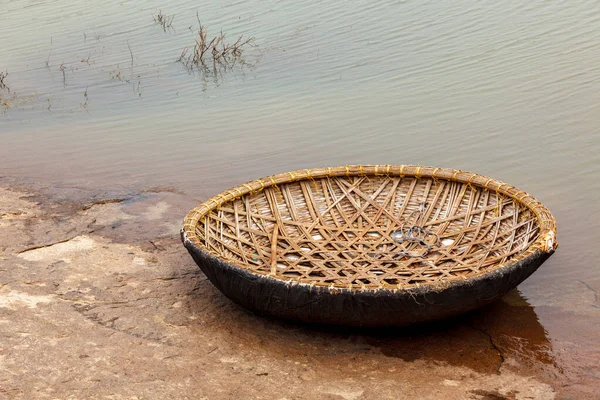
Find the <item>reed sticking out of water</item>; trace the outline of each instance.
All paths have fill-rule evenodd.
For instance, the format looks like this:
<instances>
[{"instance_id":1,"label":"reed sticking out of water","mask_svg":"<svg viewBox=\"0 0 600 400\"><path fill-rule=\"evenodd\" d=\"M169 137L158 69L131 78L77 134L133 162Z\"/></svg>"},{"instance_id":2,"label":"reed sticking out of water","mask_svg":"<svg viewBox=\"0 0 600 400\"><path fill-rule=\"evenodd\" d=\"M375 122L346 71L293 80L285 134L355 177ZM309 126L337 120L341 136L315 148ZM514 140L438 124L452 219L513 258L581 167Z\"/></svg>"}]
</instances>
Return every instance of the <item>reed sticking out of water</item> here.
<instances>
[{"instance_id":1,"label":"reed sticking out of water","mask_svg":"<svg viewBox=\"0 0 600 400\"><path fill-rule=\"evenodd\" d=\"M127 40L127 45L130 53L131 59L131 67L133 67L133 66L134 59L133 54L130 46Z\"/></svg>"},{"instance_id":2,"label":"reed sticking out of water","mask_svg":"<svg viewBox=\"0 0 600 400\"><path fill-rule=\"evenodd\" d=\"M207 63L227 65L240 59L242 55L244 48L248 46L254 46L254 38L249 38L245 39L241 34L234 43L229 43L225 42L225 34L221 31L218 36L209 37L206 26L202 25L197 14L199 26L198 35L194 45L191 49L187 47L183 49L178 61L189 67L200 66L206 66Z\"/></svg>"},{"instance_id":3,"label":"reed sticking out of water","mask_svg":"<svg viewBox=\"0 0 600 400\"><path fill-rule=\"evenodd\" d=\"M175 15L170 16L164 15L160 9L158 15L153 15L154 22L160 24L165 32L170 28L172 27L172 25Z\"/></svg>"},{"instance_id":4,"label":"reed sticking out of water","mask_svg":"<svg viewBox=\"0 0 600 400\"><path fill-rule=\"evenodd\" d=\"M85 102L81 104L82 108L89 114L88 107L88 99L89 101L88 94L88 89L87 87L84 93Z\"/></svg>"},{"instance_id":5,"label":"reed sticking out of water","mask_svg":"<svg viewBox=\"0 0 600 400\"><path fill-rule=\"evenodd\" d=\"M0 90L6 90L9 92L10 92L10 88L9 87L6 83L5 80L8 75L8 72L6 71L4 72L0 72Z\"/></svg>"},{"instance_id":6,"label":"reed sticking out of water","mask_svg":"<svg viewBox=\"0 0 600 400\"><path fill-rule=\"evenodd\" d=\"M66 69L63 62L60 66L59 69L62 73L63 77L63 86L66 87L66 72L65 74Z\"/></svg>"}]
</instances>

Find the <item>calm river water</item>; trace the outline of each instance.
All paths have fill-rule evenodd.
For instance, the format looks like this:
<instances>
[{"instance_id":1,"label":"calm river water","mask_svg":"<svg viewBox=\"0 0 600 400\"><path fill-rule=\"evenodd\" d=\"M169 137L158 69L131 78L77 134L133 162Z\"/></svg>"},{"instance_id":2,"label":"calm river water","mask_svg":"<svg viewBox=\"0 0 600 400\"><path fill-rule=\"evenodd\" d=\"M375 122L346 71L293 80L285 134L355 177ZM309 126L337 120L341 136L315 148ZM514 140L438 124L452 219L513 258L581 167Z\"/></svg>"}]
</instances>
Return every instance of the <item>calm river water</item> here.
<instances>
[{"instance_id":1,"label":"calm river water","mask_svg":"<svg viewBox=\"0 0 600 400\"><path fill-rule=\"evenodd\" d=\"M199 200L245 181L292 169L364 163L430 165L461 169L491 176L530 192L549 207L558 221L560 249L536 274L519 287L523 296L533 307L556 353L567 353L599 377L600 285L600 201L600 3L592 0L556 1L414 1L219 1L204 4L189 0L145 1L3 0L0 28L0 71L7 71L0 112L0 175L43 181L50 185L133 189L169 185ZM244 50L245 63L219 73L191 71L176 61L184 47L193 45L198 27L196 13L211 35L223 31L231 42L238 35L254 36L257 47ZM175 19L166 31L152 19L159 11Z\"/></svg>"}]
</instances>

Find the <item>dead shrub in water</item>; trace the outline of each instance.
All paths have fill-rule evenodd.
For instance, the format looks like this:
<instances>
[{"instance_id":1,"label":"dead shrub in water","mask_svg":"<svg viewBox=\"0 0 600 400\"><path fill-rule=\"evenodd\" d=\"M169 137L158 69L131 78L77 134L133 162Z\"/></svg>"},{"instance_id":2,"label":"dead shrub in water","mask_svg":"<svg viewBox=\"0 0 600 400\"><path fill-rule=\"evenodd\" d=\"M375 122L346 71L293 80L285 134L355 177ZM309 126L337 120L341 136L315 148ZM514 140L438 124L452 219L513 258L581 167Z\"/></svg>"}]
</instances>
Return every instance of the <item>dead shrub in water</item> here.
<instances>
[{"instance_id":1,"label":"dead shrub in water","mask_svg":"<svg viewBox=\"0 0 600 400\"><path fill-rule=\"evenodd\" d=\"M198 31L198 36L193 47L187 47L183 49L181 54L177 62L181 62L189 68L198 67L204 67L208 64L215 64L227 65L241 61L242 54L245 47L249 46L254 47L254 38L251 37L246 39L241 34L234 43L227 43L225 40L225 34L221 31L218 35L213 37L209 36L206 26L202 25L198 17L199 28Z\"/></svg>"},{"instance_id":2,"label":"dead shrub in water","mask_svg":"<svg viewBox=\"0 0 600 400\"><path fill-rule=\"evenodd\" d=\"M172 27L172 25L175 15L170 16L164 15L160 9L158 15L153 15L154 22L160 24L165 32L170 28Z\"/></svg>"}]
</instances>

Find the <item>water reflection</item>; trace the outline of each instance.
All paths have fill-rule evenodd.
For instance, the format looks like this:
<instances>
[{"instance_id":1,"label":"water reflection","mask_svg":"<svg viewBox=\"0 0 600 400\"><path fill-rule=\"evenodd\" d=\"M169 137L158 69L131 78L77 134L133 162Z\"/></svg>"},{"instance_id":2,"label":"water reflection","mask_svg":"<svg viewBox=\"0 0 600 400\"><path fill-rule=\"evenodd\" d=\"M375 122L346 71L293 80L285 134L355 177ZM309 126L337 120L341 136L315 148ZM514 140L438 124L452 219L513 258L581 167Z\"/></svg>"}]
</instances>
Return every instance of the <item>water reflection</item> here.
<instances>
[{"instance_id":1,"label":"water reflection","mask_svg":"<svg viewBox=\"0 0 600 400\"><path fill-rule=\"evenodd\" d=\"M449 364L466 366L479 372L492 373L497 372L507 357L515 359L520 363L532 367L540 363L556 365L552 353L552 346L546 331L539 321L534 309L518 290L513 290L502 299L485 308L456 318L424 325L406 330L396 330L377 335L369 342L381 349L382 353L387 356L400 358L406 361L412 361L418 359L426 359L444 362Z\"/></svg>"},{"instance_id":2,"label":"water reflection","mask_svg":"<svg viewBox=\"0 0 600 400\"><path fill-rule=\"evenodd\" d=\"M281 356L319 364L326 364L348 356L375 356L379 354L409 362L420 360L449 365L467 367L478 372L491 374L498 373L506 360L511 358L511 366L528 371L538 370L547 375L560 373L552 352L552 345L532 306L518 290L513 290L502 299L485 308L451 319L404 328L359 330L341 327L321 326L309 326L256 316L236 306L237 310L230 318L222 314L228 300L215 293L218 305L213 311L219 315L214 320L217 325L227 326L239 342L250 344L261 351L269 352L269 356Z\"/></svg>"},{"instance_id":3,"label":"water reflection","mask_svg":"<svg viewBox=\"0 0 600 400\"><path fill-rule=\"evenodd\" d=\"M239 79L245 79L248 73L254 69L263 55L260 53L256 53L247 58L233 58L225 62L215 62L195 64L183 59L183 54L178 61L187 70L188 74L200 80L202 87L202 91L206 91L210 87L219 87L225 82L226 78L234 80Z\"/></svg>"}]
</instances>

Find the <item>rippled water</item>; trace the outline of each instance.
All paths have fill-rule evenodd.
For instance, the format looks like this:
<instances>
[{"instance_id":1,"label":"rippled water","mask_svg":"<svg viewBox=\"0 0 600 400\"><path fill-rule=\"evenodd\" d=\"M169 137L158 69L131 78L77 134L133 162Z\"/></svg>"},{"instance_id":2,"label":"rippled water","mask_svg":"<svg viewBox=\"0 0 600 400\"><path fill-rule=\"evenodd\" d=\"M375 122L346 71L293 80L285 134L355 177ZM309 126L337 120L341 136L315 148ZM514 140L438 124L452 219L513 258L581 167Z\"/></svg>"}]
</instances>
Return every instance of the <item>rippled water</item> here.
<instances>
[{"instance_id":1,"label":"rippled water","mask_svg":"<svg viewBox=\"0 0 600 400\"><path fill-rule=\"evenodd\" d=\"M3 20L0 26L0 71L8 70L6 81L17 98L0 110L0 171L7 176L28 177L53 183L94 187L122 187L173 186L200 199L250 179L298 168L362 163L435 165L472 171L503 180L533 194L551 209L558 221L560 250L520 288L534 306L547 330L559 332L565 322L543 311L545 306L562 307L566 313L586 315L576 322L582 332L596 332L598 300L593 291L600 287L599 256L600 134L600 2L587 0L563 2L533 1L416 1L323 2L245 1L201 3L185 0L165 2L108 1L104 2L11 0L3 2ZM176 60L185 46L192 46L197 29L196 12L212 34L222 29L231 39L240 34L255 37L258 48L246 50L247 65L218 75L191 73ZM151 17L159 11L174 16L173 27L165 32ZM584 340L595 341L598 335L588 334Z\"/></svg>"}]
</instances>

